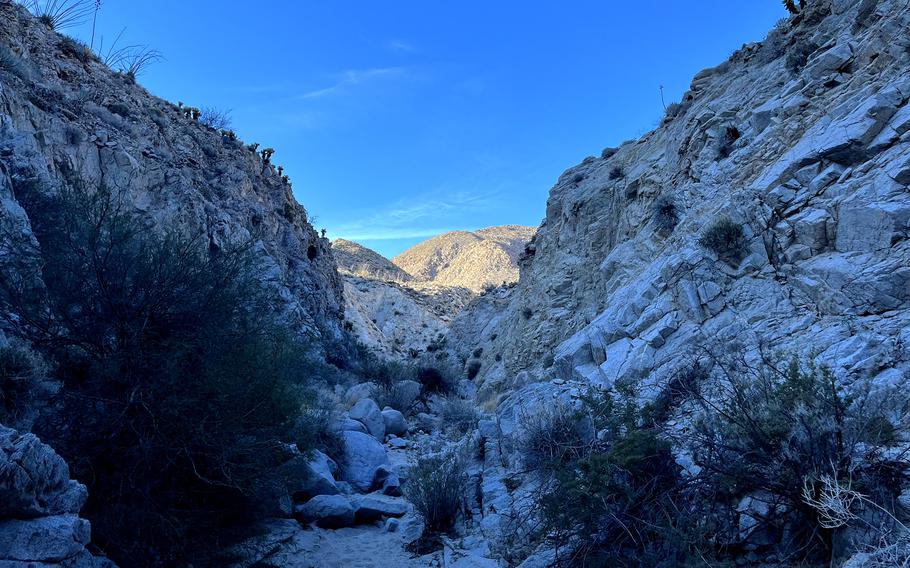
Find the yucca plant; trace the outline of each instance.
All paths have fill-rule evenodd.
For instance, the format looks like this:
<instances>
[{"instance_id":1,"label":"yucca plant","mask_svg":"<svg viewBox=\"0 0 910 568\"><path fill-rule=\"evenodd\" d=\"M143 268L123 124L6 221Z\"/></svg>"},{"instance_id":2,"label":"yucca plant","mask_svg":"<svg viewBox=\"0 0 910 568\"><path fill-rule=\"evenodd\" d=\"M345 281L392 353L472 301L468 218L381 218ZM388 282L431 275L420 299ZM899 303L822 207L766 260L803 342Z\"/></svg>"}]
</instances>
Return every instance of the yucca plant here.
<instances>
[{"instance_id":1,"label":"yucca plant","mask_svg":"<svg viewBox=\"0 0 910 568\"><path fill-rule=\"evenodd\" d=\"M40 21L52 29L59 30L80 25L86 21L89 15L96 11L96 3L100 8L100 2L96 0L26 0L21 3Z\"/></svg>"}]
</instances>

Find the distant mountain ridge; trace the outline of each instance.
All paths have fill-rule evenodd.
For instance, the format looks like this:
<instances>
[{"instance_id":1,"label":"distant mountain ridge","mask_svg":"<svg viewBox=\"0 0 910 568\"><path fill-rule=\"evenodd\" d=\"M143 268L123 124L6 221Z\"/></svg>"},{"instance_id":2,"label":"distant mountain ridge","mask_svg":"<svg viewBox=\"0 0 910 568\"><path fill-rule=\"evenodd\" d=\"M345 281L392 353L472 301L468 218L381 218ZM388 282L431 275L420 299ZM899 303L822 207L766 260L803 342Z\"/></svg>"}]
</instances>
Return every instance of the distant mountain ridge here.
<instances>
[{"instance_id":1,"label":"distant mountain ridge","mask_svg":"<svg viewBox=\"0 0 910 568\"><path fill-rule=\"evenodd\" d=\"M441 286L464 287L477 293L488 286L494 286L518 281L518 257L537 229L533 227L514 225L504 225L473 231L454 231L442 234L422 242L393 258L392 263L412 276L415 281L433 283Z\"/></svg>"},{"instance_id":2,"label":"distant mountain ridge","mask_svg":"<svg viewBox=\"0 0 910 568\"><path fill-rule=\"evenodd\" d=\"M341 239L332 242L332 252L344 281L345 315L351 330L361 343L386 356L407 358L428 349L430 345L446 334L451 320L487 287L516 282L518 278L518 258L537 228L507 225L473 231L456 231L445 233L418 244L390 261L374 251L357 243Z\"/></svg>"},{"instance_id":3,"label":"distant mountain ridge","mask_svg":"<svg viewBox=\"0 0 910 568\"><path fill-rule=\"evenodd\" d=\"M332 242L332 249L339 271L343 275L355 276L363 278L403 283L413 280L412 276L389 260L373 250L354 242L343 239L337 239Z\"/></svg>"}]
</instances>

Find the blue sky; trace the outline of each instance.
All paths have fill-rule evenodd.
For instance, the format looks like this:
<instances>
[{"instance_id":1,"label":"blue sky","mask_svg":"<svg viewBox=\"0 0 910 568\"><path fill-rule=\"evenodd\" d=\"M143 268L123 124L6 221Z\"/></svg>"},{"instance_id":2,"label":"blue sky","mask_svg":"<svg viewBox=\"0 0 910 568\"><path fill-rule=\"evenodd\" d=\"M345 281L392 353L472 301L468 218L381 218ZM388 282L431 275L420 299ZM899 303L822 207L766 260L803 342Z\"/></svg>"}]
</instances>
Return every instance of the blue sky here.
<instances>
[{"instance_id":1,"label":"blue sky","mask_svg":"<svg viewBox=\"0 0 910 568\"><path fill-rule=\"evenodd\" d=\"M97 29L108 43L125 27L121 44L144 43L160 50L165 58L139 78L154 95L196 106L230 109L234 128L243 140L277 148L273 161L284 166L293 181L296 197L329 235L359 241L389 257L438 232L503 224L540 224L550 186L567 167L653 128L663 114L659 86L663 85L667 105L681 98L696 71L719 63L744 43L760 40L785 12L780 1L663 0L554 2L393 0L244 2L205 0L103 0ZM69 32L86 40L90 32L84 26Z\"/></svg>"}]
</instances>

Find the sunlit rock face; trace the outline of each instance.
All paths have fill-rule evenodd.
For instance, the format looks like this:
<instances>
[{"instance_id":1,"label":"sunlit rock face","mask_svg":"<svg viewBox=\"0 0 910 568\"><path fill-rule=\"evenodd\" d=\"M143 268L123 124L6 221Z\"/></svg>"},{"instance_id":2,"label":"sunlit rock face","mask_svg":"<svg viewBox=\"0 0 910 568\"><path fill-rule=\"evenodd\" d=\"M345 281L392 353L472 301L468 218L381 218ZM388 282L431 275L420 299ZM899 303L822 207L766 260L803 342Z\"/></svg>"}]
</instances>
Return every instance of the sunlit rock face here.
<instances>
[{"instance_id":1,"label":"sunlit rock face","mask_svg":"<svg viewBox=\"0 0 910 568\"><path fill-rule=\"evenodd\" d=\"M448 333L450 323L463 308L483 294L504 284L514 284L518 277L518 257L537 229L528 227L509 225L469 232L465 231L448 232L420 243L389 261L377 253L356 243L340 239L333 241L332 248L344 281L345 313L348 326L360 342L387 357L412 359L421 355L434 352Z\"/></svg>"},{"instance_id":2,"label":"sunlit rock face","mask_svg":"<svg viewBox=\"0 0 910 568\"><path fill-rule=\"evenodd\" d=\"M681 102L671 106L658 129L566 170L550 193L545 219L521 259L521 280L496 310L481 301L460 316L451 342L483 346L481 380L502 391L524 370L531 380L575 379L602 384L624 379L660 381L685 362L695 346L709 343L736 344L755 354L758 346L815 358L831 366L839 376L900 377L908 370L910 311L910 189L910 14L901 0L871 2L836 0L810 3L806 14L780 23L763 42L745 45L725 63L698 73ZM712 225L725 217L743 229L743 249L734 261L698 243Z\"/></svg>"}]
</instances>

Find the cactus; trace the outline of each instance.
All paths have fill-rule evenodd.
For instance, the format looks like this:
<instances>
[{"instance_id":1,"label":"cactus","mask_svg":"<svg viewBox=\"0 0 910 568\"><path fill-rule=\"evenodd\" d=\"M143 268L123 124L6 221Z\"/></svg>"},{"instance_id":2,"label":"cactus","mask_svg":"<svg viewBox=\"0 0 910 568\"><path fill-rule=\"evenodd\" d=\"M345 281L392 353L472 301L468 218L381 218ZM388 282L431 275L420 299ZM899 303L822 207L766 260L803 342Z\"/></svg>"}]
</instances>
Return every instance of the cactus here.
<instances>
[{"instance_id":1,"label":"cactus","mask_svg":"<svg viewBox=\"0 0 910 568\"><path fill-rule=\"evenodd\" d=\"M800 11L796 4L796 0L783 0L783 3L788 11L792 15L797 15ZM802 6L804 2L800 2L800 6Z\"/></svg>"},{"instance_id":2,"label":"cactus","mask_svg":"<svg viewBox=\"0 0 910 568\"><path fill-rule=\"evenodd\" d=\"M275 152L274 148L269 147L261 151L261 155L264 162L268 163Z\"/></svg>"},{"instance_id":3,"label":"cactus","mask_svg":"<svg viewBox=\"0 0 910 568\"><path fill-rule=\"evenodd\" d=\"M251 152L257 152L260 145L259 143L253 143L249 145L248 148Z\"/></svg>"}]
</instances>

